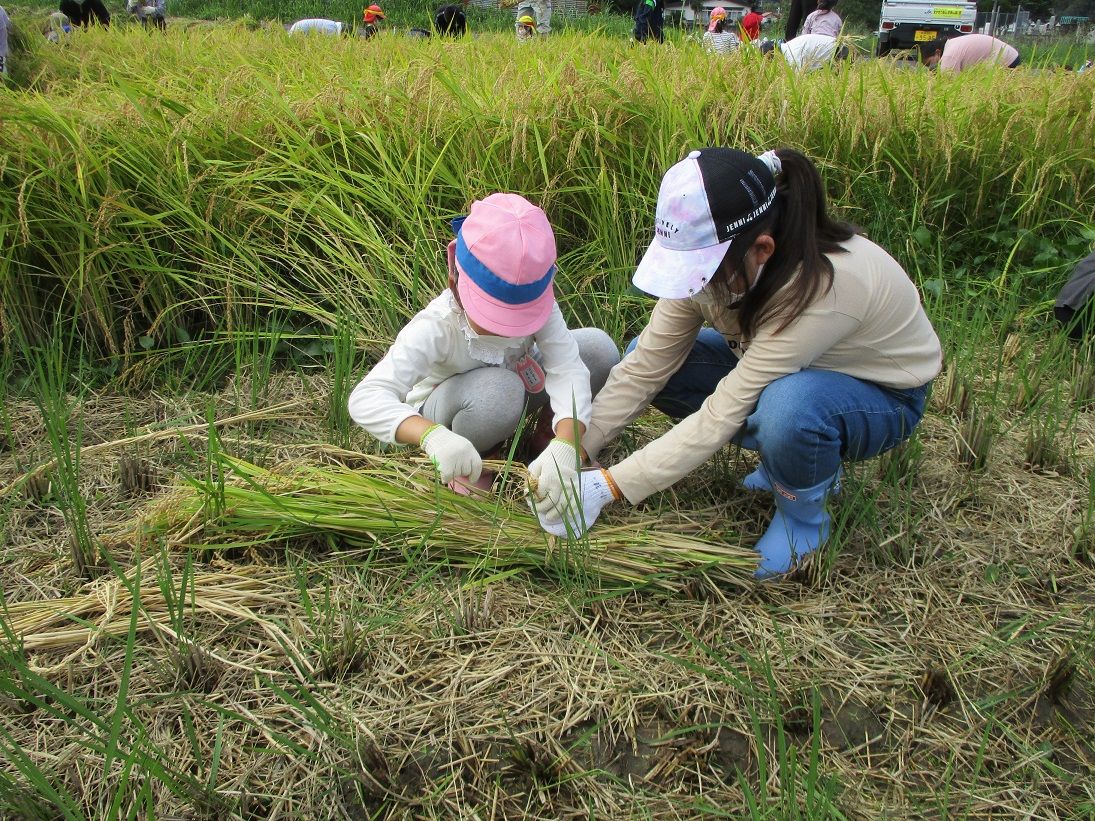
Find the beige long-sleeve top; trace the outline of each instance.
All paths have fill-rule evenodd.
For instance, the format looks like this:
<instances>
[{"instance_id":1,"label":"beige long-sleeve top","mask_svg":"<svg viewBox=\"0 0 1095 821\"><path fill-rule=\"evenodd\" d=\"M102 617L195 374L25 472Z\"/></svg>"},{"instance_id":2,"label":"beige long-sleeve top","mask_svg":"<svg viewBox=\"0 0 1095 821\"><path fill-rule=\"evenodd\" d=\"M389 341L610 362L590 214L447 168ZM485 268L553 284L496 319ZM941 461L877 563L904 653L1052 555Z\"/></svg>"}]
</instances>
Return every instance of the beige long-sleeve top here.
<instances>
[{"instance_id":1,"label":"beige long-sleeve top","mask_svg":"<svg viewBox=\"0 0 1095 821\"><path fill-rule=\"evenodd\" d=\"M607 383L595 399L583 446L592 457L642 412L684 362L702 325L710 324L721 333L740 360L698 410L657 439L609 469L626 498L633 504L675 483L712 456L738 432L768 384L781 377L808 368L833 370L890 388L920 387L937 375L941 367L941 348L915 287L901 266L883 249L861 235L842 243L847 252L829 255L834 268L833 286L780 333L778 319L764 323L750 340L742 338L735 311L686 300L659 299L635 349L613 369Z\"/></svg>"}]
</instances>

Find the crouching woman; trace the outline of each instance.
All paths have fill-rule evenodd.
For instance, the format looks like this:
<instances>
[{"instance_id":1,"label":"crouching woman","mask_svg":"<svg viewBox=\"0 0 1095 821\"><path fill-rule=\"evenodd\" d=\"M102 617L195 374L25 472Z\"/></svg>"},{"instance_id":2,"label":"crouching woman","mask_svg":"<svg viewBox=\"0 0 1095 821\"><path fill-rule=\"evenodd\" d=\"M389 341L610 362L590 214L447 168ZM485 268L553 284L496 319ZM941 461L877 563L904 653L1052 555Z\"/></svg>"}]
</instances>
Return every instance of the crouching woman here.
<instances>
[{"instance_id":1,"label":"crouching woman","mask_svg":"<svg viewBox=\"0 0 1095 821\"><path fill-rule=\"evenodd\" d=\"M659 298L647 325L596 398L582 445L592 459L650 404L678 421L667 433L611 467L582 473L577 487L566 484L564 471L545 471L537 489L536 509L546 530L562 535L584 533L606 505L619 500L634 504L680 480L730 441L759 453L760 466L742 482L747 490L772 493L776 509L771 523L756 545L760 558L758 578L784 573L827 540L831 526L825 503L839 477L842 462L868 459L908 439L923 415L928 385L941 369L941 347L909 276L885 250L828 214L823 183L813 163L800 152L783 148L757 157L731 148L708 148L692 152L664 175L658 198L654 239L633 277L636 287Z\"/></svg>"}]
</instances>

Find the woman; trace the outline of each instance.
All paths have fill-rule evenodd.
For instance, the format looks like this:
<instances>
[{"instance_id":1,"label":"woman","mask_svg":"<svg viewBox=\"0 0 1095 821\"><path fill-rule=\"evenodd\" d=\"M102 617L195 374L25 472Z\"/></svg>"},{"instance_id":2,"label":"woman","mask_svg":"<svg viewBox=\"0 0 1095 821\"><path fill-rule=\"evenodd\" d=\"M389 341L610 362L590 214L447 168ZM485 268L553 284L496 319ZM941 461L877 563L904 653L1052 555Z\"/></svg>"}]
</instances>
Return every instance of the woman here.
<instances>
[{"instance_id":1,"label":"woman","mask_svg":"<svg viewBox=\"0 0 1095 821\"><path fill-rule=\"evenodd\" d=\"M907 440L922 417L928 385L941 369L941 349L912 282L894 259L851 226L828 216L823 184L813 163L799 152L784 148L756 157L728 147L693 151L664 176L658 200L654 239L634 275L635 286L659 298L649 322L594 401L590 423L581 443L591 459L650 403L680 422L667 433L609 469L582 472L577 489L544 470L538 483L536 506L545 529L557 534L583 534L607 503L624 499L634 504L682 479L730 441L760 453L760 467L744 479L746 489L773 493L776 515L756 546L760 556L758 578L783 573L827 540L831 523L824 504L838 481L842 462L869 458Z\"/></svg>"}]
</instances>

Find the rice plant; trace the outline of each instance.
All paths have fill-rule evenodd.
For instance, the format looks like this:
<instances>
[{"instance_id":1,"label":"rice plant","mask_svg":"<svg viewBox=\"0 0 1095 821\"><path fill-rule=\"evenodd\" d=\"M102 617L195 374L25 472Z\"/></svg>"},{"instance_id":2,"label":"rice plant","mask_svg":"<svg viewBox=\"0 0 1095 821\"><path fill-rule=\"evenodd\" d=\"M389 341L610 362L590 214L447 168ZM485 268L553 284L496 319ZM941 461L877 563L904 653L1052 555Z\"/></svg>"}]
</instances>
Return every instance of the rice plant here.
<instances>
[{"instance_id":1,"label":"rice plant","mask_svg":"<svg viewBox=\"0 0 1095 821\"><path fill-rule=\"evenodd\" d=\"M923 258L921 245L901 250L917 225L938 238L949 258L965 262L930 276L957 289L979 281L1000 288L1037 249L1023 232L1034 225L1051 246L1070 242L1079 226L1091 223L1095 170L1086 149L1094 129L1087 90L1079 78L1021 75L987 94L979 81L906 74L875 62L798 81L773 63L742 57L717 72L700 48L631 49L619 41L553 34L552 50L517 50L500 34L447 44L440 63L433 45L393 39L385 43L291 41L280 32L245 32L222 27L148 39L142 32L88 32L65 50L42 50L39 86L47 94L10 96L4 100L3 185L19 194L0 203L9 244L0 263L5 323L37 338L42 307L56 307L76 321L89 344L109 358L135 357L143 339L157 347L186 345L220 328L253 327L256 312L278 311L294 327L336 328L342 314L369 330L364 343L384 341L443 284L447 220L492 190L518 190L544 205L560 236L560 295L578 318L598 316L623 335L637 326L642 303L621 299L650 220L660 172L692 146L721 142L758 148L791 143L818 158L841 211L909 261ZM531 76L552 92L529 97L520 78ZM743 82L769 89L755 100L734 92ZM1044 276L1017 284L1019 294L1035 292ZM680 76L705 77L698 87L676 81ZM143 73L146 64L162 66L154 81ZM987 244L970 241L987 231L999 239ZM290 64L302 69L288 77L278 67Z\"/></svg>"},{"instance_id":2,"label":"rice plant","mask_svg":"<svg viewBox=\"0 0 1095 821\"><path fill-rule=\"evenodd\" d=\"M191 491L176 495L144 521L170 541L184 540L218 550L273 543L308 535L329 534L344 544L390 551L396 556L409 552L478 574L500 574L516 569L536 569L566 575L574 573L573 562L589 563L585 571L606 586L652 585L675 589L681 575L696 574L745 585L755 567L755 554L732 546L714 544L686 535L650 530L648 525L623 523L600 528L583 540L559 540L544 533L524 504L457 495L436 485L430 470L419 461L415 469L389 459L348 453L355 467L299 467L286 470L267 469L212 451L210 475L217 477L193 482ZM195 521L205 521L200 534L192 528ZM134 534L122 530L117 538L130 539Z\"/></svg>"}]
</instances>

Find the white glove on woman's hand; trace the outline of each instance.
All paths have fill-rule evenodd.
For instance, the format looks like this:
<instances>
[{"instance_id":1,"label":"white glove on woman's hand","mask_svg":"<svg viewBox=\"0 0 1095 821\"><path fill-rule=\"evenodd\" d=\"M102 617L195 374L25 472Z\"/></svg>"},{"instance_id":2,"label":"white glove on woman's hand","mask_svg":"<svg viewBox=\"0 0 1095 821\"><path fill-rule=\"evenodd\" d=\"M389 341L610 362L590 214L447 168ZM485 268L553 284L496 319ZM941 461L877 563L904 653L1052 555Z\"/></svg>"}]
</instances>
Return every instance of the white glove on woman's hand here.
<instances>
[{"instance_id":1,"label":"white glove on woman's hand","mask_svg":"<svg viewBox=\"0 0 1095 821\"><path fill-rule=\"evenodd\" d=\"M435 464L443 483L449 483L456 477L466 477L473 482L479 478L482 472L482 457L470 441L441 425L437 424L426 431L420 442L420 446Z\"/></svg>"},{"instance_id":2,"label":"white glove on woman's hand","mask_svg":"<svg viewBox=\"0 0 1095 821\"><path fill-rule=\"evenodd\" d=\"M536 512L544 516L557 516L565 497L577 498L579 478L579 456L573 444L562 439L557 438L552 440L540 455L529 464L528 471L531 478L535 479L536 489L533 493L536 501Z\"/></svg>"},{"instance_id":3,"label":"white glove on woman's hand","mask_svg":"<svg viewBox=\"0 0 1095 821\"><path fill-rule=\"evenodd\" d=\"M575 538L581 537L591 527L607 504L622 498L617 489L608 471L603 469L581 471L579 484L578 499L568 494L563 500L562 504L549 516L537 509L538 517L542 528L552 535L564 537L569 535Z\"/></svg>"}]
</instances>

